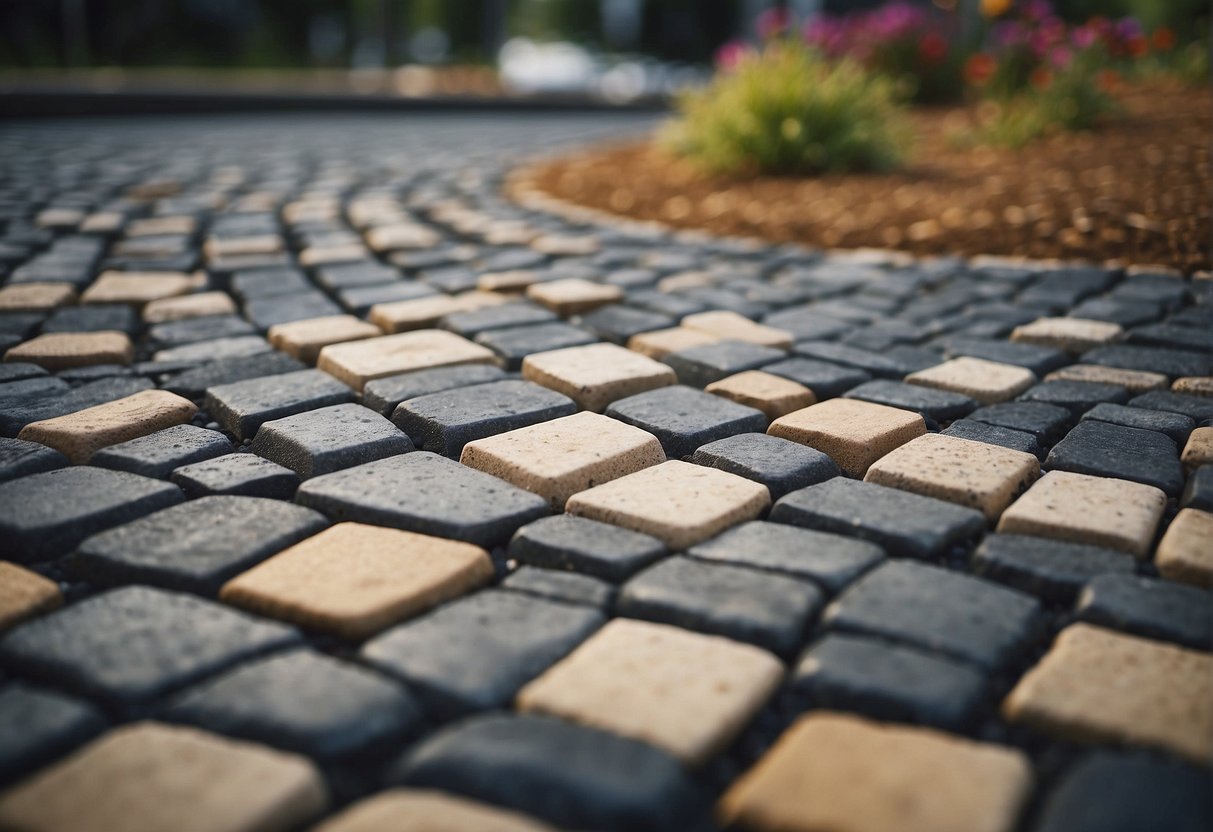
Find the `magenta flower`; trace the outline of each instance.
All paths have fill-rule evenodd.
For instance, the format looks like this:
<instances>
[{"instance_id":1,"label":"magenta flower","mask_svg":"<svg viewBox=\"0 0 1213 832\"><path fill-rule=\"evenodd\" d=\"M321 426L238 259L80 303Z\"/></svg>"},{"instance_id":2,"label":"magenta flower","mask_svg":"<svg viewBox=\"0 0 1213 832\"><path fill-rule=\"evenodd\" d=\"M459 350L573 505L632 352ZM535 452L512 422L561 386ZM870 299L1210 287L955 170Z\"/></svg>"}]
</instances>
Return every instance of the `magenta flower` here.
<instances>
[{"instance_id":1,"label":"magenta flower","mask_svg":"<svg viewBox=\"0 0 1213 832\"><path fill-rule=\"evenodd\" d=\"M725 71L733 70L753 52L753 48L748 44L742 41L735 40L724 44L715 52L715 63L718 68Z\"/></svg>"},{"instance_id":2,"label":"magenta flower","mask_svg":"<svg viewBox=\"0 0 1213 832\"><path fill-rule=\"evenodd\" d=\"M1073 58L1073 53L1067 46L1061 45L1057 45L1052 48L1049 53L1049 58L1050 62L1054 68L1060 70L1066 68L1071 62Z\"/></svg>"},{"instance_id":3,"label":"magenta flower","mask_svg":"<svg viewBox=\"0 0 1213 832\"><path fill-rule=\"evenodd\" d=\"M788 29L790 21L787 10L780 7L773 7L765 10L759 15L756 21L756 29L759 37L765 40L780 36Z\"/></svg>"}]
</instances>

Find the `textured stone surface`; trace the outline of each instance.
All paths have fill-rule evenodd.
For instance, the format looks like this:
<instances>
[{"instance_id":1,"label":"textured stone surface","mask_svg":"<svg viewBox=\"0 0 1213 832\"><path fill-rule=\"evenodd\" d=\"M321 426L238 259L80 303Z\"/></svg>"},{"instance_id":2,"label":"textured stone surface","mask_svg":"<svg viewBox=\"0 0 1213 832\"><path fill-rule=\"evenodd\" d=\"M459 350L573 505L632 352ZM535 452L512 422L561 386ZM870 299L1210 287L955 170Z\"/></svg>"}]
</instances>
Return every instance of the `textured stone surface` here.
<instances>
[{"instance_id":1,"label":"textured stone surface","mask_svg":"<svg viewBox=\"0 0 1213 832\"><path fill-rule=\"evenodd\" d=\"M784 733L769 751L724 794L717 811L721 819L750 829L795 832L880 832L894 828L906 832L1011 832L1028 797L1033 778L1029 760L1018 750L951 737L928 729L893 726L823 711L804 717Z\"/></svg>"},{"instance_id":2,"label":"textured stone surface","mask_svg":"<svg viewBox=\"0 0 1213 832\"><path fill-rule=\"evenodd\" d=\"M886 380L874 380L860 385L847 392L845 397L918 412L933 423L946 423L966 415L977 407L977 403L970 397L947 391Z\"/></svg>"},{"instance_id":3,"label":"textured stone surface","mask_svg":"<svg viewBox=\"0 0 1213 832\"><path fill-rule=\"evenodd\" d=\"M792 441L764 434L743 433L703 445L689 458L692 463L715 468L753 480L767 486L773 501L789 492L837 476L840 471L832 459L824 453Z\"/></svg>"},{"instance_id":4,"label":"textured stone surface","mask_svg":"<svg viewBox=\"0 0 1213 832\"><path fill-rule=\"evenodd\" d=\"M969 397L983 404L992 404L1010 400L1030 387L1036 381L1036 377L1031 371L1021 367L970 357L958 357L934 367L906 375L906 382L958 393Z\"/></svg>"},{"instance_id":5,"label":"textured stone surface","mask_svg":"<svg viewBox=\"0 0 1213 832\"><path fill-rule=\"evenodd\" d=\"M0 747L0 785L16 780L69 751L102 731L106 725L106 720L98 709L85 702L50 690L15 682L0 687L0 731L6 739Z\"/></svg>"},{"instance_id":6,"label":"textured stone surface","mask_svg":"<svg viewBox=\"0 0 1213 832\"><path fill-rule=\"evenodd\" d=\"M770 419L776 419L791 412L816 403L816 398L812 391L794 381L757 370L747 370L707 384L704 391L732 400L740 404L760 410Z\"/></svg>"},{"instance_id":7,"label":"textured stone surface","mask_svg":"<svg viewBox=\"0 0 1213 832\"><path fill-rule=\"evenodd\" d=\"M645 534L569 514L561 514L535 521L520 528L510 542L508 552L510 557L520 562L546 568L574 571L614 582L620 581L666 554L666 547L660 540Z\"/></svg>"},{"instance_id":8,"label":"textured stone surface","mask_svg":"<svg viewBox=\"0 0 1213 832\"><path fill-rule=\"evenodd\" d=\"M1125 574L1104 574L1096 577L1087 584L1077 602L1076 610L1079 620L1145 637L1169 641L1200 650L1213 649L1213 595L1206 591L1179 583Z\"/></svg>"},{"instance_id":9,"label":"textured stone surface","mask_svg":"<svg viewBox=\"0 0 1213 832\"><path fill-rule=\"evenodd\" d=\"M362 404L389 418L398 406L403 401L446 391L505 379L507 375L500 367L487 364L470 364L419 371L390 376L366 383L363 393Z\"/></svg>"},{"instance_id":10,"label":"textured stone surface","mask_svg":"<svg viewBox=\"0 0 1213 832\"><path fill-rule=\"evenodd\" d=\"M303 370L264 378L250 379L212 387L207 390L205 408L220 426L239 440L252 438L263 423L312 410L354 401L354 395L351 389L328 374L314 370Z\"/></svg>"},{"instance_id":11,"label":"textured stone surface","mask_svg":"<svg viewBox=\"0 0 1213 832\"><path fill-rule=\"evenodd\" d=\"M63 597L58 585L43 576L7 561L0 561L0 634L25 620L56 609L62 605Z\"/></svg>"},{"instance_id":12,"label":"textured stone surface","mask_svg":"<svg viewBox=\"0 0 1213 832\"><path fill-rule=\"evenodd\" d=\"M674 370L680 383L692 387L703 388L735 374L756 369L785 358L786 353L778 349L736 340L726 340L693 347L665 355L661 360Z\"/></svg>"},{"instance_id":13,"label":"textured stone surface","mask_svg":"<svg viewBox=\"0 0 1213 832\"><path fill-rule=\"evenodd\" d=\"M68 465L68 459L57 451L39 443L16 439L0 437L0 483L32 474L54 470Z\"/></svg>"},{"instance_id":14,"label":"textured stone surface","mask_svg":"<svg viewBox=\"0 0 1213 832\"><path fill-rule=\"evenodd\" d=\"M680 385L642 393L618 401L606 408L607 415L656 435L670 459L685 459L705 444L727 437L749 432L762 432L768 423L763 412Z\"/></svg>"},{"instance_id":15,"label":"textured stone surface","mask_svg":"<svg viewBox=\"0 0 1213 832\"><path fill-rule=\"evenodd\" d=\"M181 488L189 499L210 495L234 495L263 497L290 500L293 496L301 480L294 471L251 453L233 453L178 467L173 471L169 479Z\"/></svg>"},{"instance_id":16,"label":"textured stone surface","mask_svg":"<svg viewBox=\"0 0 1213 832\"><path fill-rule=\"evenodd\" d=\"M1156 564L1163 577L1213 589L1213 546L1209 545L1213 537L1213 514L1193 508L1185 508L1178 513L1159 543L1156 555Z\"/></svg>"},{"instance_id":17,"label":"textured stone surface","mask_svg":"<svg viewBox=\"0 0 1213 832\"><path fill-rule=\"evenodd\" d=\"M1034 456L1040 461L1045 457L1045 453L1034 435L969 419L959 419L940 432L940 435L993 445Z\"/></svg>"},{"instance_id":18,"label":"textured stone surface","mask_svg":"<svg viewBox=\"0 0 1213 832\"><path fill-rule=\"evenodd\" d=\"M98 467L127 471L144 476L165 479L178 467L227 454L233 450L231 442L220 432L186 424L181 424L98 450L89 461Z\"/></svg>"},{"instance_id":19,"label":"textured stone surface","mask_svg":"<svg viewBox=\"0 0 1213 832\"><path fill-rule=\"evenodd\" d=\"M317 832L375 832L389 828L398 832L432 832L436 830L458 830L462 832L551 832L551 827L525 815L430 789L394 788L377 793L358 802L316 827Z\"/></svg>"},{"instance_id":20,"label":"textured stone surface","mask_svg":"<svg viewBox=\"0 0 1213 832\"><path fill-rule=\"evenodd\" d=\"M552 569L544 569L528 566L521 566L509 574L500 584L501 588L521 592L538 597L592 608L607 614L613 606L617 589L606 581L595 577Z\"/></svg>"},{"instance_id":21,"label":"textured stone surface","mask_svg":"<svg viewBox=\"0 0 1213 832\"><path fill-rule=\"evenodd\" d=\"M584 409L600 413L613 402L641 393L674 384L677 380L674 371L667 366L630 350L611 344L603 343L539 353L527 357L522 364L522 374L524 378L568 396Z\"/></svg>"},{"instance_id":22,"label":"textured stone surface","mask_svg":"<svg viewBox=\"0 0 1213 832\"><path fill-rule=\"evenodd\" d=\"M927 432L920 414L866 402L838 399L820 403L777 419L767 430L770 435L791 440L817 449L829 455L849 476L862 477L872 463L897 447Z\"/></svg>"},{"instance_id":23,"label":"textured stone surface","mask_svg":"<svg viewBox=\"0 0 1213 832\"><path fill-rule=\"evenodd\" d=\"M1213 464L1213 426L1197 427L1192 432L1184 446L1181 456L1181 461L1186 468L1191 469L1207 465Z\"/></svg>"},{"instance_id":24,"label":"textured stone surface","mask_svg":"<svg viewBox=\"0 0 1213 832\"><path fill-rule=\"evenodd\" d=\"M1156 389L1166 389L1168 381L1167 376L1159 373L1121 369L1096 365L1074 364L1049 373L1045 378L1046 381L1071 381L1114 385L1122 387L1134 394L1147 392Z\"/></svg>"},{"instance_id":25,"label":"textured stone surface","mask_svg":"<svg viewBox=\"0 0 1213 832\"><path fill-rule=\"evenodd\" d=\"M1147 409L1110 403L1102 403L1083 414L1082 421L1099 421L1130 428L1156 431L1163 434L1182 447L1195 426L1195 421L1190 417L1182 414Z\"/></svg>"},{"instance_id":26,"label":"textured stone surface","mask_svg":"<svg viewBox=\"0 0 1213 832\"><path fill-rule=\"evenodd\" d=\"M1012 534L988 534L972 554L972 566L975 574L1053 602L1070 604L1089 580L1108 574L1132 575L1136 567L1136 560L1128 553L1090 545Z\"/></svg>"},{"instance_id":27,"label":"textured stone surface","mask_svg":"<svg viewBox=\"0 0 1213 832\"><path fill-rule=\"evenodd\" d=\"M321 349L317 366L361 393L367 381L407 372L445 366L475 363L491 363L495 360L491 351L456 334L440 330L421 330L345 343L332 344Z\"/></svg>"},{"instance_id":28,"label":"textured stone surface","mask_svg":"<svg viewBox=\"0 0 1213 832\"><path fill-rule=\"evenodd\" d=\"M97 450L189 421L198 409L189 401L168 391L146 390L114 401L77 411L70 414L28 424L22 430L18 438L47 445L61 452L74 463L86 463Z\"/></svg>"},{"instance_id":29,"label":"textured stone surface","mask_svg":"<svg viewBox=\"0 0 1213 832\"><path fill-rule=\"evenodd\" d=\"M1070 431L1065 438L1050 451L1045 464L1050 470L1071 472L1142 483L1156 488L1175 498L1183 489L1184 477L1175 442L1161 433L1094 420L1081 422Z\"/></svg>"},{"instance_id":30,"label":"textured stone surface","mask_svg":"<svg viewBox=\"0 0 1213 832\"><path fill-rule=\"evenodd\" d=\"M254 453L291 469L305 479L357 466L368 462L409 452L414 448L410 438L382 416L360 405L350 403L331 406L265 422L259 428L251 446Z\"/></svg>"},{"instance_id":31,"label":"textured stone surface","mask_svg":"<svg viewBox=\"0 0 1213 832\"><path fill-rule=\"evenodd\" d=\"M789 350L792 344L792 335L787 331L763 324L758 324L739 314L728 311L712 311L688 315L681 320L681 327L704 332L723 339L748 342L759 345Z\"/></svg>"},{"instance_id":32,"label":"textured stone surface","mask_svg":"<svg viewBox=\"0 0 1213 832\"><path fill-rule=\"evenodd\" d=\"M1043 318L1015 328L1011 335L1013 341L1054 348L1073 354L1080 354L1088 350L1114 342L1120 338L1123 331L1121 326L1114 323L1070 317Z\"/></svg>"},{"instance_id":33,"label":"textured stone surface","mask_svg":"<svg viewBox=\"0 0 1213 832\"><path fill-rule=\"evenodd\" d=\"M129 337L125 333L110 331L85 333L53 333L41 335L5 351L4 362L32 363L51 371L98 365L117 364L123 365L132 363L134 353L133 346Z\"/></svg>"}]
</instances>

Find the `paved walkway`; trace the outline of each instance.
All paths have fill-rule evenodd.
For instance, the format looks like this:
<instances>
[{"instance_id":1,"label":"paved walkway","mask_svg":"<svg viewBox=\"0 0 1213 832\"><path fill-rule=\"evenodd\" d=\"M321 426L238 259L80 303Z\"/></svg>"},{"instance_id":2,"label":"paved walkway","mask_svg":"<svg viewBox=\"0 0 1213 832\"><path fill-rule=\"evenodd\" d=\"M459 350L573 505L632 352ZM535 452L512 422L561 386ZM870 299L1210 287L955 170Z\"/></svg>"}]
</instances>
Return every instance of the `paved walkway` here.
<instances>
[{"instance_id":1,"label":"paved walkway","mask_svg":"<svg viewBox=\"0 0 1213 832\"><path fill-rule=\"evenodd\" d=\"M648 127L636 117L332 117L36 122L0 130L0 828L30 830L565 829L735 829L828 832L1097 832L1209 829L1213 704L1213 280L1161 272L983 260L914 262L889 253L828 254L606 223L502 196L503 174L527 156Z\"/></svg>"}]
</instances>

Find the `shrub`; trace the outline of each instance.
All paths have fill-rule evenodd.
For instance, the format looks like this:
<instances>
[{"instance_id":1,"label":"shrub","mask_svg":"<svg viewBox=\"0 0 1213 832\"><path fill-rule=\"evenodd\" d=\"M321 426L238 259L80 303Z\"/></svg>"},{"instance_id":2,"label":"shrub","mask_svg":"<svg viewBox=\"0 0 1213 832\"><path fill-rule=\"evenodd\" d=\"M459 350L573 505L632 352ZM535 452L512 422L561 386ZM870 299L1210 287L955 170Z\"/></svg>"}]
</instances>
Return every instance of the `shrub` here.
<instances>
[{"instance_id":1,"label":"shrub","mask_svg":"<svg viewBox=\"0 0 1213 832\"><path fill-rule=\"evenodd\" d=\"M829 61L816 52L792 40L770 40L761 51L737 55L733 67L720 72L706 89L689 91L679 100L680 119L669 127L663 137L668 147L711 171L721 173L756 173L813 174L829 172L888 170L899 163L906 136L902 107L895 98L892 81L869 72L854 60Z\"/></svg>"}]
</instances>

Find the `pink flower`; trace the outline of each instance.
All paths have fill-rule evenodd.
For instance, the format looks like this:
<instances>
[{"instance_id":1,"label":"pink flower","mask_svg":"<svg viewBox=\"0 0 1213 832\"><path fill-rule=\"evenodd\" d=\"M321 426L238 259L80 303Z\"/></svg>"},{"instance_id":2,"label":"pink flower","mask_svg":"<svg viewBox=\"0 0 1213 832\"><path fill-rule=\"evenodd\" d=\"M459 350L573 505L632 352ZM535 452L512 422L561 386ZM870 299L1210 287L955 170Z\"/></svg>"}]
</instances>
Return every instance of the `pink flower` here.
<instances>
[{"instance_id":1,"label":"pink flower","mask_svg":"<svg viewBox=\"0 0 1213 832\"><path fill-rule=\"evenodd\" d=\"M1049 59L1054 68L1059 69L1063 69L1069 65L1073 58L1073 53L1069 48L1063 45L1057 45L1052 48L1049 54Z\"/></svg>"},{"instance_id":2,"label":"pink flower","mask_svg":"<svg viewBox=\"0 0 1213 832\"><path fill-rule=\"evenodd\" d=\"M1048 0L1028 0L1023 4L1022 11L1023 17L1029 20L1041 20L1052 14L1053 9Z\"/></svg>"},{"instance_id":3,"label":"pink flower","mask_svg":"<svg viewBox=\"0 0 1213 832\"><path fill-rule=\"evenodd\" d=\"M733 70L754 52L750 45L740 41L735 40L724 44L715 52L715 63L718 68L725 71Z\"/></svg>"},{"instance_id":4,"label":"pink flower","mask_svg":"<svg viewBox=\"0 0 1213 832\"><path fill-rule=\"evenodd\" d=\"M1095 44L1099 38L1099 34L1094 27L1087 25L1078 27L1074 30L1071 36L1071 42L1074 47L1080 50L1084 50L1089 48Z\"/></svg>"},{"instance_id":5,"label":"pink flower","mask_svg":"<svg viewBox=\"0 0 1213 832\"><path fill-rule=\"evenodd\" d=\"M787 10L780 7L773 7L765 10L759 15L756 21L756 30L760 38L765 40L780 36L788 29L790 21Z\"/></svg>"}]
</instances>

